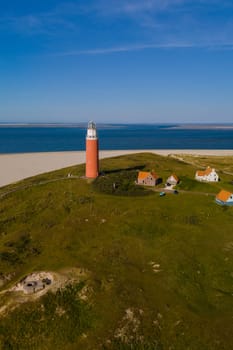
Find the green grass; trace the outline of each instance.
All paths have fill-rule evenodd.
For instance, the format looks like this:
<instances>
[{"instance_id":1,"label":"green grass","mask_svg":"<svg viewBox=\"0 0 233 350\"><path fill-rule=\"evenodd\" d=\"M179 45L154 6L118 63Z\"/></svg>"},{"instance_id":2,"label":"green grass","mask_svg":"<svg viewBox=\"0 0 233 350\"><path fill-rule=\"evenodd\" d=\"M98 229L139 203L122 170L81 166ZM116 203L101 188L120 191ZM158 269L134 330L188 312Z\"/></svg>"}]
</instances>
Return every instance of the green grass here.
<instances>
[{"instance_id":1,"label":"green grass","mask_svg":"<svg viewBox=\"0 0 233 350\"><path fill-rule=\"evenodd\" d=\"M229 185L230 175L225 174L222 182L215 184L204 184L193 181L196 167L173 159L146 153L101 160L101 169L106 176L93 182L82 179L66 179L37 186L37 176L16 186L35 185L3 197L0 204L0 250L1 254L0 267L1 276L8 275L13 276L1 289L11 285L32 271L58 271L65 268L81 267L91 272L86 282L92 292L86 304L77 299L77 293L71 293L67 302L67 308L77 302L84 321L84 327L73 326L74 317L69 324L52 322L50 314L42 313L39 308L46 298L52 299L51 294L33 303L22 305L0 320L0 339L5 348L22 349L22 340L25 348L40 349L53 349L56 341L56 349L155 349L193 350L233 349L231 336L233 329L232 325L233 293L232 283L233 259L233 245L232 230L233 208L225 208L215 204L214 197L204 193L217 193L222 186ZM154 170L165 180L172 173L177 174L182 180L178 188L197 193L168 194L161 198L156 191L144 197L144 190L131 183L136 169ZM40 182L66 176L68 172L82 176L84 168L80 166L49 173L39 177ZM38 324L37 338L31 339L32 330L27 318ZM127 309L133 310L136 320L128 322L125 317ZM117 331L125 327L127 339L116 338ZM112 191L112 181L118 182L119 193ZM159 264L158 272L153 271L153 264ZM19 335L20 329L24 329L22 339ZM54 303L58 302L55 295Z\"/></svg>"},{"instance_id":2,"label":"green grass","mask_svg":"<svg viewBox=\"0 0 233 350\"><path fill-rule=\"evenodd\" d=\"M74 343L84 331L88 331L91 325L91 312L89 307L79 299L77 293L84 287L80 284L69 285L65 288L57 291L56 294L49 292L38 301L25 304L13 311L10 316L0 320L0 343L2 349L17 349L21 350L31 348L47 349L54 348L65 348L67 343Z\"/></svg>"}]
</instances>

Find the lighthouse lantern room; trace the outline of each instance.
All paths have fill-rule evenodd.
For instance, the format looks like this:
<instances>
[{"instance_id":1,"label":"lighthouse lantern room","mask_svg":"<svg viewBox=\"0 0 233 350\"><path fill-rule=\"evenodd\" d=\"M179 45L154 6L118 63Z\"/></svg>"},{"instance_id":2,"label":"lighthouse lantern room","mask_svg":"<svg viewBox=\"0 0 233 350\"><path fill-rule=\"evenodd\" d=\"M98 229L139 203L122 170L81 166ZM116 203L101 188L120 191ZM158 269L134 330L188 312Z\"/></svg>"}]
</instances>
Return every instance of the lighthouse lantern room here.
<instances>
[{"instance_id":1,"label":"lighthouse lantern room","mask_svg":"<svg viewBox=\"0 0 233 350\"><path fill-rule=\"evenodd\" d=\"M98 140L95 122L91 121L88 124L86 139L86 177L89 178L94 178L98 177L99 173L99 157Z\"/></svg>"}]
</instances>

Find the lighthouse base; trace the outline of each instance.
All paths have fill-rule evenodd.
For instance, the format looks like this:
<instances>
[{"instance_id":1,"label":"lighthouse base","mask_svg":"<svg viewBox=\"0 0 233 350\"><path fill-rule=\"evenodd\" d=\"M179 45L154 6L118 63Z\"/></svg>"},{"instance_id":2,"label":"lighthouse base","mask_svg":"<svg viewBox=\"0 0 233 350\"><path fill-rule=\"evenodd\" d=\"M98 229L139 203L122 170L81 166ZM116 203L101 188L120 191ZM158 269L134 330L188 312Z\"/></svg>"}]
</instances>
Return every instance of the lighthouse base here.
<instances>
[{"instance_id":1,"label":"lighthouse base","mask_svg":"<svg viewBox=\"0 0 233 350\"><path fill-rule=\"evenodd\" d=\"M87 137L86 142L86 178L94 179L98 177L99 173L99 164L98 139L88 139Z\"/></svg>"}]
</instances>

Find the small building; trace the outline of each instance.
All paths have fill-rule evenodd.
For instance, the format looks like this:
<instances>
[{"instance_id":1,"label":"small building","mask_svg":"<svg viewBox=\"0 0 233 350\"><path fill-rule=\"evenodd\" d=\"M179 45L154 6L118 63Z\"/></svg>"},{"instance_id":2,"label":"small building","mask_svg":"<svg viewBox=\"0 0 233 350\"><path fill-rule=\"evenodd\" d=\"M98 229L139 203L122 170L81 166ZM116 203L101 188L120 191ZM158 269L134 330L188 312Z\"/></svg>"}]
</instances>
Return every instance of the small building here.
<instances>
[{"instance_id":1,"label":"small building","mask_svg":"<svg viewBox=\"0 0 233 350\"><path fill-rule=\"evenodd\" d=\"M202 170L200 170L196 171L195 178L197 181L210 182L217 182L219 181L219 177L214 168L212 168L208 166L204 171Z\"/></svg>"},{"instance_id":2,"label":"small building","mask_svg":"<svg viewBox=\"0 0 233 350\"><path fill-rule=\"evenodd\" d=\"M157 185L162 182L162 178L161 178L154 172L148 172L140 171L138 174L137 184L142 185L153 186Z\"/></svg>"},{"instance_id":3,"label":"small building","mask_svg":"<svg viewBox=\"0 0 233 350\"><path fill-rule=\"evenodd\" d=\"M215 200L217 204L231 206L233 206L233 193L230 192L225 190L221 190L216 196Z\"/></svg>"},{"instance_id":4,"label":"small building","mask_svg":"<svg viewBox=\"0 0 233 350\"><path fill-rule=\"evenodd\" d=\"M180 180L179 179L175 174L173 174L169 176L166 182L166 185L169 186L174 186L178 184Z\"/></svg>"}]
</instances>

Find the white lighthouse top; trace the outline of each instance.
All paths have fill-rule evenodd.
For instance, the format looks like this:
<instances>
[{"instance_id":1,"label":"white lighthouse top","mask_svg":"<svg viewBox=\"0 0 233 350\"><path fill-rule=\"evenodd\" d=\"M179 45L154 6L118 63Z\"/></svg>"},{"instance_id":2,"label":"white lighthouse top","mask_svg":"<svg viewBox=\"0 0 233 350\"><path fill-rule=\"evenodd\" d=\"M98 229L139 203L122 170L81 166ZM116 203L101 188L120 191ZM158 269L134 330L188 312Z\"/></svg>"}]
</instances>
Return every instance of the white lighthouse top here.
<instances>
[{"instance_id":1,"label":"white lighthouse top","mask_svg":"<svg viewBox=\"0 0 233 350\"><path fill-rule=\"evenodd\" d=\"M96 139L97 137L96 125L93 121L89 121L88 124L87 132L87 136L85 136L89 139Z\"/></svg>"}]
</instances>

